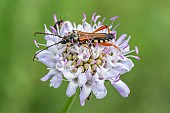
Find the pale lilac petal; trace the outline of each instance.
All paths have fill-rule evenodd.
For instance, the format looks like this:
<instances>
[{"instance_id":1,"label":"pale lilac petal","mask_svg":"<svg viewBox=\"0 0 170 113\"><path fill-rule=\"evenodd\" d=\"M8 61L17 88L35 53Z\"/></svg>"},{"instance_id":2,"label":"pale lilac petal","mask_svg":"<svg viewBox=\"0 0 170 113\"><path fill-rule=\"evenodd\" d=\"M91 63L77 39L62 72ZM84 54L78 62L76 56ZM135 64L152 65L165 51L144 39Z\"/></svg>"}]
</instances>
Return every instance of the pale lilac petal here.
<instances>
[{"instance_id":1,"label":"pale lilac petal","mask_svg":"<svg viewBox=\"0 0 170 113\"><path fill-rule=\"evenodd\" d=\"M86 72L86 74L87 80L91 79L92 75L91 73L91 69L89 68Z\"/></svg>"},{"instance_id":2,"label":"pale lilac petal","mask_svg":"<svg viewBox=\"0 0 170 113\"><path fill-rule=\"evenodd\" d=\"M100 15L97 15L95 18L95 23L98 19L99 17L100 19Z\"/></svg>"},{"instance_id":3,"label":"pale lilac petal","mask_svg":"<svg viewBox=\"0 0 170 113\"><path fill-rule=\"evenodd\" d=\"M98 80L94 82L93 87L93 93L96 97L98 99L104 98L107 94L107 90L104 85L104 80Z\"/></svg>"},{"instance_id":4,"label":"pale lilac petal","mask_svg":"<svg viewBox=\"0 0 170 113\"><path fill-rule=\"evenodd\" d=\"M86 20L86 14L84 12L83 15L84 20Z\"/></svg>"},{"instance_id":5,"label":"pale lilac petal","mask_svg":"<svg viewBox=\"0 0 170 113\"><path fill-rule=\"evenodd\" d=\"M65 21L64 24L67 31L68 32L72 32L73 30L73 26L71 22L69 21Z\"/></svg>"},{"instance_id":6,"label":"pale lilac petal","mask_svg":"<svg viewBox=\"0 0 170 113\"><path fill-rule=\"evenodd\" d=\"M83 30L83 26L79 24L77 26L77 30L83 31L81 30Z\"/></svg>"},{"instance_id":7,"label":"pale lilac petal","mask_svg":"<svg viewBox=\"0 0 170 113\"><path fill-rule=\"evenodd\" d=\"M131 37L129 35L129 38L122 42L119 46L121 48L126 47L124 46L128 45L129 41Z\"/></svg>"},{"instance_id":8,"label":"pale lilac petal","mask_svg":"<svg viewBox=\"0 0 170 113\"><path fill-rule=\"evenodd\" d=\"M124 34L120 36L116 42L116 45L118 45L122 43L123 40L124 42L124 40L127 35L125 34Z\"/></svg>"},{"instance_id":9,"label":"pale lilac petal","mask_svg":"<svg viewBox=\"0 0 170 113\"><path fill-rule=\"evenodd\" d=\"M80 87L86 83L87 81L86 74L83 73L78 76L79 83L79 87Z\"/></svg>"},{"instance_id":10,"label":"pale lilac petal","mask_svg":"<svg viewBox=\"0 0 170 113\"><path fill-rule=\"evenodd\" d=\"M62 81L62 73L58 73L57 75L53 76L51 80L50 81L50 87L54 86L52 87L57 88L61 85Z\"/></svg>"},{"instance_id":11,"label":"pale lilac petal","mask_svg":"<svg viewBox=\"0 0 170 113\"><path fill-rule=\"evenodd\" d=\"M113 21L119 17L117 16L115 16L109 19L112 21Z\"/></svg>"},{"instance_id":12,"label":"pale lilac petal","mask_svg":"<svg viewBox=\"0 0 170 113\"><path fill-rule=\"evenodd\" d=\"M81 106L84 106L85 104L85 100L87 99L91 92L92 88L92 86L88 84L84 85L83 85L80 92L80 102Z\"/></svg>"},{"instance_id":13,"label":"pale lilac petal","mask_svg":"<svg viewBox=\"0 0 170 113\"><path fill-rule=\"evenodd\" d=\"M92 20L95 21L95 17L96 13L95 11L92 16Z\"/></svg>"},{"instance_id":14,"label":"pale lilac petal","mask_svg":"<svg viewBox=\"0 0 170 113\"><path fill-rule=\"evenodd\" d=\"M81 73L82 71L82 68L78 68L76 73L75 74L77 78Z\"/></svg>"},{"instance_id":15,"label":"pale lilac petal","mask_svg":"<svg viewBox=\"0 0 170 113\"><path fill-rule=\"evenodd\" d=\"M55 66L54 55L50 52L46 50L43 51L38 54L37 54L36 58L37 57L39 61L49 67L54 68Z\"/></svg>"},{"instance_id":16,"label":"pale lilac petal","mask_svg":"<svg viewBox=\"0 0 170 113\"><path fill-rule=\"evenodd\" d=\"M71 80L75 78L75 75L69 71L67 70L65 70L61 73L63 73L64 77L68 79L69 80Z\"/></svg>"},{"instance_id":17,"label":"pale lilac petal","mask_svg":"<svg viewBox=\"0 0 170 113\"><path fill-rule=\"evenodd\" d=\"M41 81L46 81L53 76L58 74L58 71L54 69L50 69L50 70L45 76L41 78Z\"/></svg>"},{"instance_id":18,"label":"pale lilac petal","mask_svg":"<svg viewBox=\"0 0 170 113\"><path fill-rule=\"evenodd\" d=\"M112 82L112 84L117 90L120 94L120 95L124 97L128 97L129 93L130 93L130 89L129 88L125 83L120 80L116 82Z\"/></svg>"},{"instance_id":19,"label":"pale lilac petal","mask_svg":"<svg viewBox=\"0 0 170 113\"><path fill-rule=\"evenodd\" d=\"M69 98L70 97L75 94L76 90L78 86L79 85L75 82L77 81L70 81L67 88L66 94Z\"/></svg>"},{"instance_id":20,"label":"pale lilac petal","mask_svg":"<svg viewBox=\"0 0 170 113\"><path fill-rule=\"evenodd\" d=\"M51 52L56 54L58 51L57 45L56 45L49 47L48 50L51 51ZM47 43L47 47L51 45L55 44L55 42L51 40L48 40Z\"/></svg>"},{"instance_id":21,"label":"pale lilac petal","mask_svg":"<svg viewBox=\"0 0 170 113\"><path fill-rule=\"evenodd\" d=\"M56 29L52 26L50 26L51 29L53 33L56 33Z\"/></svg>"},{"instance_id":22,"label":"pale lilac petal","mask_svg":"<svg viewBox=\"0 0 170 113\"><path fill-rule=\"evenodd\" d=\"M123 74L130 71L134 66L134 64L131 59L129 59L125 58L127 59L120 62L122 65L121 74Z\"/></svg>"},{"instance_id":23,"label":"pale lilac petal","mask_svg":"<svg viewBox=\"0 0 170 113\"><path fill-rule=\"evenodd\" d=\"M108 71L107 76L106 80L107 78L107 80L112 78L116 78L118 74L119 76L121 68L122 67L118 67L116 70L116 68L111 70L112 71ZM119 70L119 68L120 68L120 69Z\"/></svg>"}]
</instances>

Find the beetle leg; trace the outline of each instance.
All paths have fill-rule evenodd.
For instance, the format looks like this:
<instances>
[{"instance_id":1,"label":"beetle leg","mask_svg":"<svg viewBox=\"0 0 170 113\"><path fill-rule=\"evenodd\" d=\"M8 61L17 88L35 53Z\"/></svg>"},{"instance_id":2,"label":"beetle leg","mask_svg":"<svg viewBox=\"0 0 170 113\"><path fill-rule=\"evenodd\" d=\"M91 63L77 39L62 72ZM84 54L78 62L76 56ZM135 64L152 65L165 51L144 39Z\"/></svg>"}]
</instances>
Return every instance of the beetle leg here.
<instances>
[{"instance_id":1,"label":"beetle leg","mask_svg":"<svg viewBox=\"0 0 170 113\"><path fill-rule=\"evenodd\" d=\"M112 46L119 50L120 51L121 51L119 47L116 45L112 43L104 42L100 43L97 44L101 45L106 46Z\"/></svg>"},{"instance_id":2,"label":"beetle leg","mask_svg":"<svg viewBox=\"0 0 170 113\"><path fill-rule=\"evenodd\" d=\"M110 34L110 30L108 26L102 26L100 27L93 32L94 33L95 33L104 29L108 29L108 34Z\"/></svg>"}]
</instances>

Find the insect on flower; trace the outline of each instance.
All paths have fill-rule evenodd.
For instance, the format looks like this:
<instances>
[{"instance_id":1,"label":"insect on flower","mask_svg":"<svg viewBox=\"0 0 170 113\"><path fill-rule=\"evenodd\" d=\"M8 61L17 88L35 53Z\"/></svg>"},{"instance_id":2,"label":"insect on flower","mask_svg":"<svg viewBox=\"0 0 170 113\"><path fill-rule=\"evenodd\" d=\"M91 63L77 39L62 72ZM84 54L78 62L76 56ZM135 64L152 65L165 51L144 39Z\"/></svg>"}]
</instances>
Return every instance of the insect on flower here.
<instances>
[{"instance_id":1,"label":"insect on flower","mask_svg":"<svg viewBox=\"0 0 170 113\"><path fill-rule=\"evenodd\" d=\"M117 37L116 26L113 27L114 20L119 16L115 16L110 19L111 23L109 26L103 25L105 18L102 21L98 20L101 17L95 13L92 16L91 23L86 22L86 16L87 15L83 14L82 24L73 23L69 21L57 20L56 16L54 16L55 26L50 26L51 30L46 29L48 28L44 24L45 32L37 32L34 34L45 34L46 44L37 43L35 39L34 41L36 46L39 48L39 46L45 46L45 48L37 51L33 59L46 65L49 72L45 76L41 78L41 81L46 81L50 79L50 87L58 88L63 82L68 82L68 86L65 94L69 97L73 96L76 93L77 89L80 89L80 102L81 106L85 106L85 101L89 99L90 95L94 95L98 99L104 98L107 94L107 89L104 82L109 81L122 97L126 97L130 94L130 90L128 86L121 80L121 75L122 75L130 71L134 66L134 64L131 58L136 58L137 60L141 60L138 56L138 48L130 50L129 42L131 37L129 35L128 39L126 34L122 34L118 39ZM133 55L134 51L137 55Z\"/></svg>"},{"instance_id":2,"label":"insect on flower","mask_svg":"<svg viewBox=\"0 0 170 113\"><path fill-rule=\"evenodd\" d=\"M62 40L41 50L35 54L34 58L33 56L33 62L35 58L37 54L38 54L44 50L49 48L53 46L61 43L62 44L67 44L67 46L71 46L75 44L76 43L78 43L89 49L91 55L91 49L88 47L90 46L98 44L98 45L107 46L113 46L119 50L120 50L115 44L108 42L116 37L114 37L114 34L110 33L110 28L109 30L108 26L101 26L92 33L84 32L77 30L72 30L74 31L70 33L66 36L62 37L60 35L56 34L52 34L41 32L37 32L33 35L40 34L42 34L58 36L60 38L62 38ZM108 30L108 33L96 33L99 31L103 30L106 29ZM54 25L58 24L61 24L62 20L60 21L56 21L58 22Z\"/></svg>"}]
</instances>

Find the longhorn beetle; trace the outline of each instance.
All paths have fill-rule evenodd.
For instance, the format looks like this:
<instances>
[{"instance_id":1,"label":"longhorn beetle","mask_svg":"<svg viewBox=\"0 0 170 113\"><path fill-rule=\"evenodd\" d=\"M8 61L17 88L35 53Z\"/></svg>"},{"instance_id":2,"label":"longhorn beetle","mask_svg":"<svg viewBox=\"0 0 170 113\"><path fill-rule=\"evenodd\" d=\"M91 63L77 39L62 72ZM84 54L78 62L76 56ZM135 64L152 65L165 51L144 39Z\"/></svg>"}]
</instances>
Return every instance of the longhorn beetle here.
<instances>
[{"instance_id":1,"label":"longhorn beetle","mask_svg":"<svg viewBox=\"0 0 170 113\"><path fill-rule=\"evenodd\" d=\"M120 49L115 44L111 43L108 42L113 39L115 37L114 34L110 33L110 28L109 30L108 26L101 26L92 33L84 32L77 30L72 30L74 31L70 33L66 36L62 37L61 36L57 34L53 34L41 32L37 32L33 35L39 34L43 34L57 36L60 38L62 38L62 40L57 43L51 45L39 51L34 55L33 60L34 62L34 60L37 55L38 54L44 50L45 50L55 45L60 44L69 44L73 45L74 43L78 43L84 45L88 45L88 46L97 44L105 46L113 46L119 50L120 52ZM97 32L102 30L104 29L108 29L108 33L97 33ZM87 48L90 48L86 46L84 46Z\"/></svg>"}]
</instances>

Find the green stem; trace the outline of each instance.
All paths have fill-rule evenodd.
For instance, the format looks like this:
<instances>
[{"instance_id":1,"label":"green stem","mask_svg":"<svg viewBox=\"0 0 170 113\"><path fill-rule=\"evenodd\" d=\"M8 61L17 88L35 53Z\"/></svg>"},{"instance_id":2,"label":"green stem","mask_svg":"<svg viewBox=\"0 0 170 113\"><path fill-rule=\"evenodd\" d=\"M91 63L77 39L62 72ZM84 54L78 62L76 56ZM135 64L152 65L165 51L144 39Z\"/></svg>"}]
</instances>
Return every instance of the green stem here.
<instances>
[{"instance_id":1,"label":"green stem","mask_svg":"<svg viewBox=\"0 0 170 113\"><path fill-rule=\"evenodd\" d=\"M69 112L71 109L76 97L77 93L76 91L76 95L75 93L72 97L71 96L67 103L65 107L62 111L61 113L69 113Z\"/></svg>"}]
</instances>

